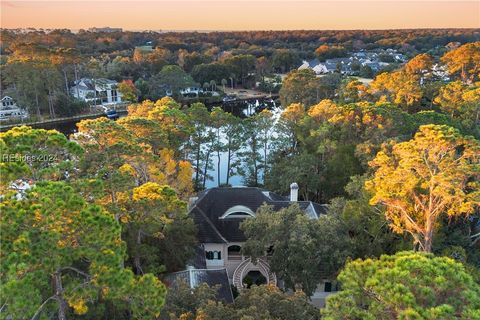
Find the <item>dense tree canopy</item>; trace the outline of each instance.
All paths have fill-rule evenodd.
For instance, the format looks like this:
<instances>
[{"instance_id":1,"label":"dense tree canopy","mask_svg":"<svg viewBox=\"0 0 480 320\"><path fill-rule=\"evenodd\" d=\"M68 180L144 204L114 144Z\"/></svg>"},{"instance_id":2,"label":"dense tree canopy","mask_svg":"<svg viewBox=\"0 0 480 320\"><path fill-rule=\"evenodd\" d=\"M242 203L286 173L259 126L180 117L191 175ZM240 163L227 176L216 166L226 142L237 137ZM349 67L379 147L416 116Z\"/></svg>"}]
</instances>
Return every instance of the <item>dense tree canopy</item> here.
<instances>
[{"instance_id":1,"label":"dense tree canopy","mask_svg":"<svg viewBox=\"0 0 480 320\"><path fill-rule=\"evenodd\" d=\"M326 308L322 312L322 319L393 319L475 319L480 317L480 287L466 271L463 265L449 258L443 257L435 257L431 254L425 254L409 252L402 252L392 256L384 255L378 259L356 260L349 263L339 276L342 286L342 291L332 296L327 298Z\"/></svg>"},{"instance_id":2,"label":"dense tree canopy","mask_svg":"<svg viewBox=\"0 0 480 320\"><path fill-rule=\"evenodd\" d=\"M130 310L136 319L154 319L159 313L164 302L165 288L161 282L152 276L134 277L131 271L122 267L125 245L120 236L120 226L109 213L99 206L89 204L69 186L63 183L43 182L38 184L20 200L10 194L5 195L1 205L2 253L1 273L2 279L2 305L6 305L6 312L2 312L2 317L9 318L30 319L40 315L45 320L52 312L62 320L66 319L70 313L87 314L91 306L94 310L102 303L109 301L119 305L119 310ZM144 302L150 305L148 309L143 307Z\"/></svg>"}]
</instances>

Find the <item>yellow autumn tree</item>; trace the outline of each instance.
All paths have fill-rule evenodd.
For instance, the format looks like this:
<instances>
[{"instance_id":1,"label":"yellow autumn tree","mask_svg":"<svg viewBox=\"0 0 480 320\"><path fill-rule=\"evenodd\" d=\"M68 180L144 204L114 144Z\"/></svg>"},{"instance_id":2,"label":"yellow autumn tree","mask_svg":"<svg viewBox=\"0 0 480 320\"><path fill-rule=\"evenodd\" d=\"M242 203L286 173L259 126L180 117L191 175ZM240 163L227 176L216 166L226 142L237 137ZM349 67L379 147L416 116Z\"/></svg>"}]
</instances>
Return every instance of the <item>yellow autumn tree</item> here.
<instances>
[{"instance_id":1,"label":"yellow autumn tree","mask_svg":"<svg viewBox=\"0 0 480 320\"><path fill-rule=\"evenodd\" d=\"M396 144L379 152L374 160L370 162L370 166L376 170L372 179L366 182L367 189L373 193L370 204L382 204L386 206L386 215L393 230L399 233L408 233L413 237L415 245L422 251L432 251L432 242L439 217L446 215L450 216L469 215L480 207L480 142L471 137L461 135L456 129L443 125L426 125L420 127L414 138L409 141Z\"/></svg>"},{"instance_id":2,"label":"yellow autumn tree","mask_svg":"<svg viewBox=\"0 0 480 320\"><path fill-rule=\"evenodd\" d=\"M464 90L466 86L462 82L458 81L453 81L440 88L439 93L436 98L435 96L434 102L440 106L441 110L451 115L452 118L458 114L461 106L464 102L463 97Z\"/></svg>"},{"instance_id":3,"label":"yellow autumn tree","mask_svg":"<svg viewBox=\"0 0 480 320\"><path fill-rule=\"evenodd\" d=\"M186 203L179 199L175 190L166 185L161 185L152 182L148 182L140 186L126 192L121 193L118 198L118 203L121 208L123 213L120 220L124 225L124 235L131 254L132 266L137 274L143 274L145 269L144 265L148 265L154 255L156 248L154 240L161 240L166 238L166 234L168 227L174 223L176 219L187 219Z\"/></svg>"},{"instance_id":4,"label":"yellow autumn tree","mask_svg":"<svg viewBox=\"0 0 480 320\"><path fill-rule=\"evenodd\" d=\"M459 75L462 82L467 83L471 83L480 79L480 42L476 42L472 43L467 43L457 48L446 53L440 60L445 64L450 75L455 76Z\"/></svg>"}]
</instances>

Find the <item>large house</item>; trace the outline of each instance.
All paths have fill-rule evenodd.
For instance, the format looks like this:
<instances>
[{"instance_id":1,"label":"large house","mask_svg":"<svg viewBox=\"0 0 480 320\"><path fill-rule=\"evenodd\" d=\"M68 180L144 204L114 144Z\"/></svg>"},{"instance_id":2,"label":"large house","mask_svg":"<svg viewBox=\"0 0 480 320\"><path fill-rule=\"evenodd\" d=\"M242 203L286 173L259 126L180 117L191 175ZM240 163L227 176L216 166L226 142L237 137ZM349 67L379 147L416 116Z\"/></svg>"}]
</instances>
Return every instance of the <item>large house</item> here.
<instances>
[{"instance_id":1,"label":"large house","mask_svg":"<svg viewBox=\"0 0 480 320\"><path fill-rule=\"evenodd\" d=\"M16 103L12 98L8 96L4 96L1 100L0 113L0 120L8 120L18 118L24 118L28 116L28 112L25 110L19 107Z\"/></svg>"},{"instance_id":2,"label":"large house","mask_svg":"<svg viewBox=\"0 0 480 320\"><path fill-rule=\"evenodd\" d=\"M352 72L351 65L353 60L349 58L336 58L332 59L328 59L322 63L318 59L306 60L303 61L301 66L298 68L299 70L306 69L312 69L317 75L330 73L339 72L343 74L351 74Z\"/></svg>"},{"instance_id":3,"label":"large house","mask_svg":"<svg viewBox=\"0 0 480 320\"><path fill-rule=\"evenodd\" d=\"M118 82L113 80L103 78L93 79L85 78L76 81L74 87L73 85L70 89L71 94L76 98L86 101L87 103L99 105L114 104L122 102L121 94L118 90Z\"/></svg>"},{"instance_id":4,"label":"large house","mask_svg":"<svg viewBox=\"0 0 480 320\"><path fill-rule=\"evenodd\" d=\"M241 291L247 285L249 281L272 284L282 287L282 283L270 269L268 257L260 258L255 262L249 257L242 254L242 247L247 239L239 227L243 219L255 219L257 209L264 204L271 205L276 211L287 207L296 202L309 218L318 219L327 212L327 206L308 201L298 201L298 185L294 182L291 186L290 197L285 197L260 188L248 187L212 188L199 193L197 197L190 199L189 214L194 220L198 230L197 238L200 245L196 257L189 265L189 269L177 274L181 276L201 274L201 278L208 283L208 273L215 270L224 274L223 283L229 283ZM322 282L314 296L321 299L315 303L321 307L325 297L332 288L329 282ZM173 282L175 277L171 275L169 279ZM218 273L214 275L219 278Z\"/></svg>"}]
</instances>

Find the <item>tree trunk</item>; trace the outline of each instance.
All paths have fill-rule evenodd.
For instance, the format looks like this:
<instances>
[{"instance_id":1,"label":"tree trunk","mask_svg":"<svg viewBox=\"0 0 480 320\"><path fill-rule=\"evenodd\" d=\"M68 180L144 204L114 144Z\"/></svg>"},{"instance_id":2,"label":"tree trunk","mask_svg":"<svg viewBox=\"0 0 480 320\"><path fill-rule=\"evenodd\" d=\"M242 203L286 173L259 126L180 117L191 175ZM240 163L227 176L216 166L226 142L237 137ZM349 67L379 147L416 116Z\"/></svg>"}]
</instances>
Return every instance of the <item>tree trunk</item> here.
<instances>
[{"instance_id":1,"label":"tree trunk","mask_svg":"<svg viewBox=\"0 0 480 320\"><path fill-rule=\"evenodd\" d=\"M212 147L210 147L207 152L206 157L204 169L203 174L203 179L202 188L205 189L207 176L208 166L210 158L210 154L211 154Z\"/></svg>"},{"instance_id":2,"label":"tree trunk","mask_svg":"<svg viewBox=\"0 0 480 320\"><path fill-rule=\"evenodd\" d=\"M220 180L220 166L221 162L220 151L220 129L217 129L217 180L217 184L219 187L221 183Z\"/></svg>"},{"instance_id":3,"label":"tree trunk","mask_svg":"<svg viewBox=\"0 0 480 320\"><path fill-rule=\"evenodd\" d=\"M78 99L80 98L79 94L78 83L78 77L77 66L78 65L74 64L74 69L75 81L75 85L77 97Z\"/></svg>"},{"instance_id":4,"label":"tree trunk","mask_svg":"<svg viewBox=\"0 0 480 320\"><path fill-rule=\"evenodd\" d=\"M142 239L140 230L138 230L137 233L136 243L137 247L135 251L134 261L134 265L136 270L136 274L139 275L143 275L143 270L141 266L141 262L140 258L139 249L141 245L141 241Z\"/></svg>"},{"instance_id":5,"label":"tree trunk","mask_svg":"<svg viewBox=\"0 0 480 320\"><path fill-rule=\"evenodd\" d=\"M432 244L434 228L433 223L434 225L434 219L430 216L428 216L425 225L425 231L424 240L422 245L423 247L423 251L427 252L431 252L432 250Z\"/></svg>"},{"instance_id":6,"label":"tree trunk","mask_svg":"<svg viewBox=\"0 0 480 320\"><path fill-rule=\"evenodd\" d=\"M231 166L231 153L230 140L229 138L228 150L227 165L226 180L226 184L228 187L229 183L230 174Z\"/></svg>"},{"instance_id":7,"label":"tree trunk","mask_svg":"<svg viewBox=\"0 0 480 320\"><path fill-rule=\"evenodd\" d=\"M68 83L67 73L65 69L61 70L63 71L65 83L66 95L69 96L69 92Z\"/></svg>"},{"instance_id":8,"label":"tree trunk","mask_svg":"<svg viewBox=\"0 0 480 320\"><path fill-rule=\"evenodd\" d=\"M35 87L35 94L36 108L36 112L38 117L40 118L41 116L40 108L39 103L38 90L36 86Z\"/></svg>"},{"instance_id":9,"label":"tree trunk","mask_svg":"<svg viewBox=\"0 0 480 320\"><path fill-rule=\"evenodd\" d=\"M63 291L64 291L62 286L61 273L58 271L53 274L53 280L52 278L54 293L55 291L55 296L58 302L58 320L66 320L67 318L66 319L67 304L63 297Z\"/></svg>"},{"instance_id":10,"label":"tree trunk","mask_svg":"<svg viewBox=\"0 0 480 320\"><path fill-rule=\"evenodd\" d=\"M50 88L48 91L48 100L50 115L53 120L56 117L54 108L53 104L53 100Z\"/></svg>"},{"instance_id":11,"label":"tree trunk","mask_svg":"<svg viewBox=\"0 0 480 320\"><path fill-rule=\"evenodd\" d=\"M199 142L198 145L196 155L196 165L195 182L195 187L196 189L199 187L199 183L200 165L200 157L201 145Z\"/></svg>"},{"instance_id":12,"label":"tree trunk","mask_svg":"<svg viewBox=\"0 0 480 320\"><path fill-rule=\"evenodd\" d=\"M267 170L267 154L268 148L267 135L265 135L264 138L265 139L264 146L264 163L263 180L263 184L265 185L266 174Z\"/></svg>"}]
</instances>

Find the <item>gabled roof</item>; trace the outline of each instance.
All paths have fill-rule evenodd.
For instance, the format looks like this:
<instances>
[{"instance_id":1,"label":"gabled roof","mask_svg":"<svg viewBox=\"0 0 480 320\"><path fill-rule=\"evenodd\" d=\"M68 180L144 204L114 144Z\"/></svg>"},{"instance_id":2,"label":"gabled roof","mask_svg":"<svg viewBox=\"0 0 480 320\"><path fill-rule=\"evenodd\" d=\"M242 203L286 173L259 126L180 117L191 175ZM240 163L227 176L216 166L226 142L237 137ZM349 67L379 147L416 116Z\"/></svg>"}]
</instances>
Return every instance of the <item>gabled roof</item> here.
<instances>
[{"instance_id":1,"label":"gabled roof","mask_svg":"<svg viewBox=\"0 0 480 320\"><path fill-rule=\"evenodd\" d=\"M259 207L265 204L273 206L274 210L279 210L293 204L287 198L259 188L249 187L233 187L229 188L216 188L208 189L200 193L198 198L193 204L190 210L190 214L193 218L197 226L198 232L197 236L200 243L215 243L244 242L246 239L243 233L240 229L240 224L246 217L251 216L251 212L255 213ZM326 206L308 201L297 201L298 205L302 208L311 219L318 219L320 215L326 213ZM238 209L238 214L233 214L229 217L226 213L233 212L235 208L245 208L251 211Z\"/></svg>"},{"instance_id":2,"label":"gabled roof","mask_svg":"<svg viewBox=\"0 0 480 320\"><path fill-rule=\"evenodd\" d=\"M198 287L201 283L205 283L212 287L218 285L217 298L231 304L234 301L226 269L192 269L194 268L169 274L164 278L164 282L170 287L174 287L178 285L180 281L184 281L191 289Z\"/></svg>"}]
</instances>

